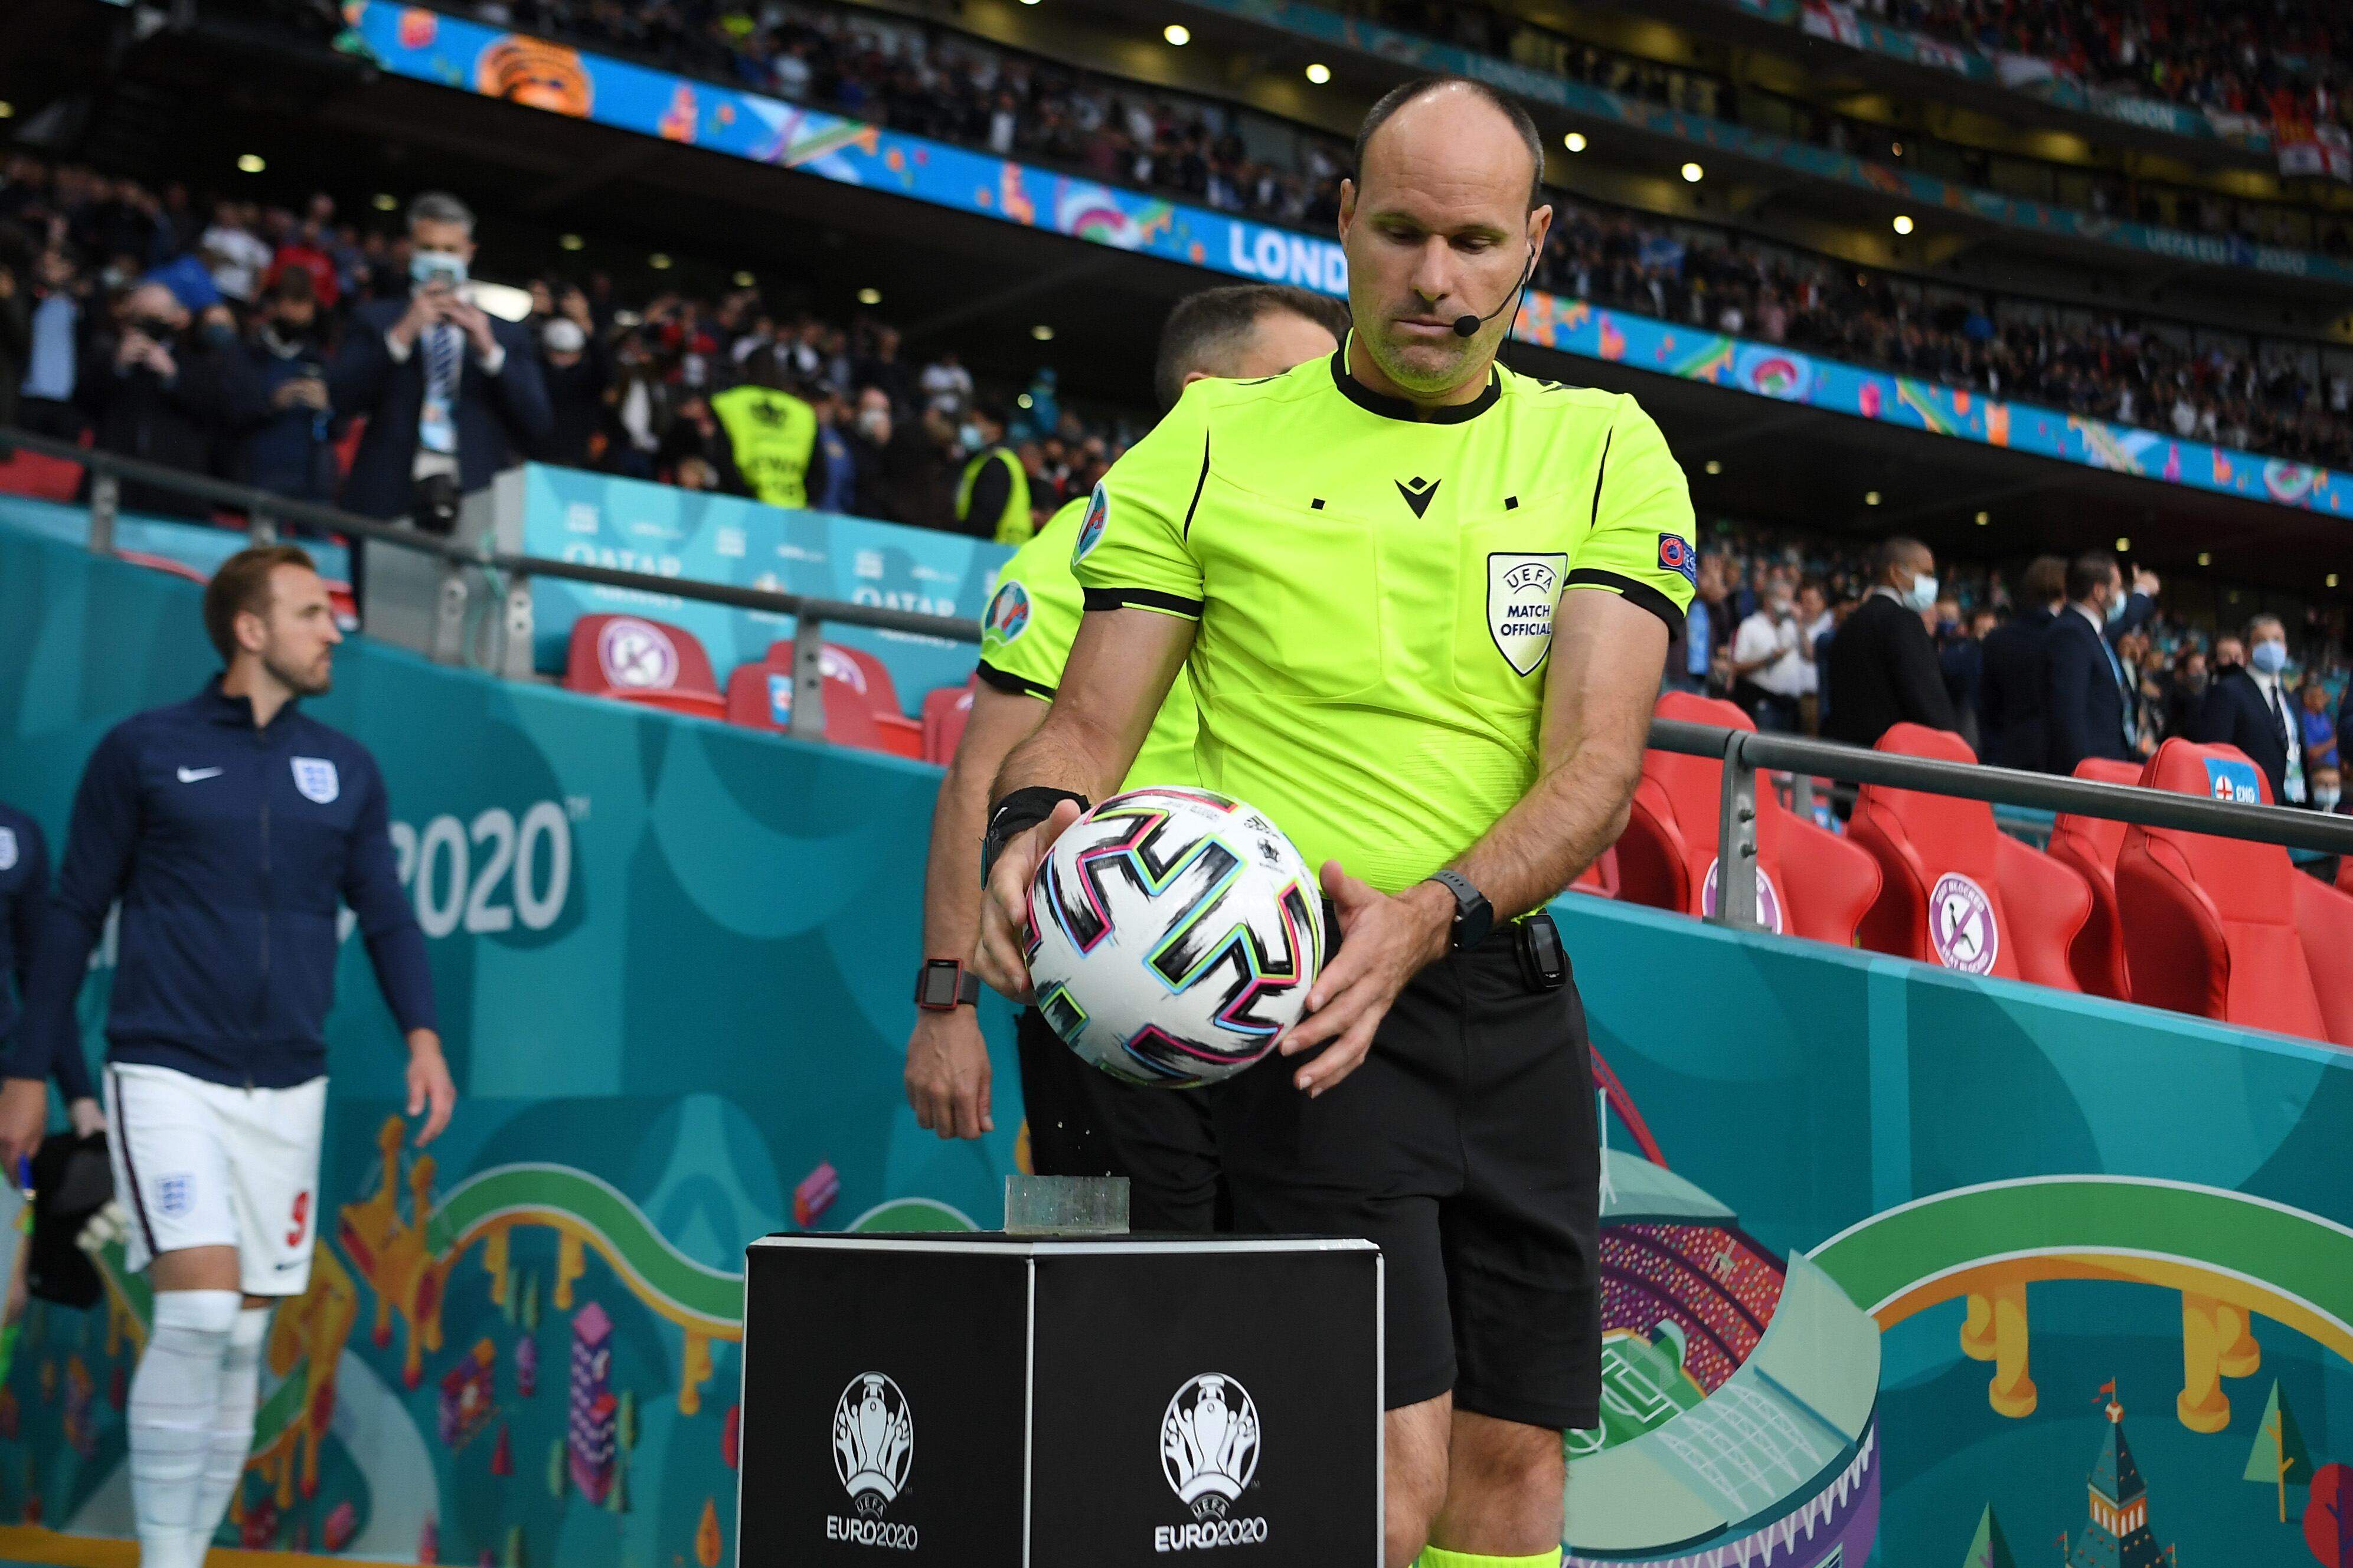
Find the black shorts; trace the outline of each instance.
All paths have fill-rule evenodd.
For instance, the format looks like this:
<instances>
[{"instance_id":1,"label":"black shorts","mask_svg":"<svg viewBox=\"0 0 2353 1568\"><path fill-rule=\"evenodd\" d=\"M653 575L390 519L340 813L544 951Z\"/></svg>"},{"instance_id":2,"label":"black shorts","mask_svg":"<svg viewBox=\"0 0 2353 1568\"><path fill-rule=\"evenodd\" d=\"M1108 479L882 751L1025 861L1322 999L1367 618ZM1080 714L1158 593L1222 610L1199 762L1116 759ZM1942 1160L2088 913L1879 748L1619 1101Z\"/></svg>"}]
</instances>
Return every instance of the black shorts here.
<instances>
[{"instance_id":1,"label":"black shorts","mask_svg":"<svg viewBox=\"0 0 2353 1568\"><path fill-rule=\"evenodd\" d=\"M1555 991L1533 990L1520 971L1514 928L1504 927L1471 952L1448 956L1421 972L1395 1001L1365 1061L1335 1089L1312 1100L1291 1082L1302 1058L1272 1057L1214 1092L1218 1132L1238 1231L1362 1237L1380 1246L1386 1259L1386 1405L1394 1410L1451 1392L1457 1408L1550 1429L1599 1425L1599 1164L1597 1114L1584 1014L1573 981Z\"/></svg>"},{"instance_id":2,"label":"black shorts","mask_svg":"<svg viewBox=\"0 0 2353 1568\"><path fill-rule=\"evenodd\" d=\"M1047 1176L1125 1176L1131 1183L1131 1230L1204 1234L1230 1228L1207 1091L1151 1088L1127 1084L1089 1065L1058 1037L1035 1007L1018 1015L1017 1041L1033 1172Z\"/></svg>"}]
</instances>

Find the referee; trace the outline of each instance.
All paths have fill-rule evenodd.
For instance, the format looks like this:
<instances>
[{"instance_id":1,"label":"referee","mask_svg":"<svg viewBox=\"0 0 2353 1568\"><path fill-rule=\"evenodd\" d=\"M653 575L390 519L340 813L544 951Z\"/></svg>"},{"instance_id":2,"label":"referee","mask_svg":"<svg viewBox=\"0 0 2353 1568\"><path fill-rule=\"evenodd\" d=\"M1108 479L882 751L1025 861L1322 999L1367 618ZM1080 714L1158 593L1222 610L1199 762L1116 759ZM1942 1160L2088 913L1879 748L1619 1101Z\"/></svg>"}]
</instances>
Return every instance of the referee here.
<instances>
[{"instance_id":1,"label":"referee","mask_svg":"<svg viewBox=\"0 0 2353 1568\"><path fill-rule=\"evenodd\" d=\"M972 952L981 902L978 848L992 783L1006 755L1046 717L1082 616L1082 590L1069 563L1090 500L1071 501L1005 563L987 613L972 709L935 805L923 913L925 959L916 979L917 1022L908 1042L905 1086L919 1124L944 1138L976 1138L992 1129L990 1060L972 1005L978 994L961 960ZM1068 1050L1031 1007L1019 1015L1017 1041L1032 1170L1043 1175L1128 1177L1133 1224L1140 1230L1209 1232L1217 1217L1218 1162L1204 1097L1135 1088L1090 1068ZM1177 302L1163 327L1155 363L1155 392L1165 411L1197 379L1271 375L1332 354L1347 322L1338 300L1289 286L1258 284L1204 289ZM1195 718L1189 688L1178 678L1128 775L1135 786L1192 784Z\"/></svg>"},{"instance_id":2,"label":"referee","mask_svg":"<svg viewBox=\"0 0 2353 1568\"><path fill-rule=\"evenodd\" d=\"M1119 781L1182 668L1198 701L1198 782L1266 811L1317 865L1343 938L1278 1057L1210 1093L1238 1230L1366 1236L1385 1251L1388 1563L1556 1565L1564 1525L1561 1430L1599 1425L1598 1134L1583 1015L1545 905L1614 838L1625 818L1668 646L1693 593L1689 493L1657 427L1629 397L1523 378L1494 361L1552 214L1536 203L1542 148L1527 115L1475 81L1431 78L1399 87L1367 113L1339 213L1354 329L1340 353L1262 383L1202 382L1106 476L1102 525L1082 531L1076 566L1088 607L1052 708L1001 770L985 850L992 864L976 967L993 986L1026 995L1019 911L1044 846Z\"/></svg>"}]
</instances>

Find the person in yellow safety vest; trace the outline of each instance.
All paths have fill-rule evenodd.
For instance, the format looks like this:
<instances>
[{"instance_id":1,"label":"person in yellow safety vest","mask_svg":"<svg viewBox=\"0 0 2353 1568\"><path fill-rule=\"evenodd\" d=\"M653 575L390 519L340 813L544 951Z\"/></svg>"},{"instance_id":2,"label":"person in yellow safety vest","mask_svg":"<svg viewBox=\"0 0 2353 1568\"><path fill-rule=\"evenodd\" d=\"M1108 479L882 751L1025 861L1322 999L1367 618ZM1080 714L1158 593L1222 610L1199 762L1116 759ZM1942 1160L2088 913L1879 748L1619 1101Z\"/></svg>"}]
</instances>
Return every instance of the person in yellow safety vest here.
<instances>
[{"instance_id":1,"label":"person in yellow safety vest","mask_svg":"<svg viewBox=\"0 0 2353 1568\"><path fill-rule=\"evenodd\" d=\"M1035 533L1028 477L1018 454L1004 444L1006 419L1000 408L977 404L968 411L960 436L966 449L974 453L964 467L955 496L955 519L958 531L1008 544L1022 544Z\"/></svg>"},{"instance_id":2,"label":"person in yellow safety vest","mask_svg":"<svg viewBox=\"0 0 2353 1568\"><path fill-rule=\"evenodd\" d=\"M745 490L757 500L782 508L805 509L810 491L824 489L826 458L818 440L818 418L809 403L784 389L778 369L768 355L754 355L748 381L709 398L709 405L727 436L730 451Z\"/></svg>"}]
</instances>

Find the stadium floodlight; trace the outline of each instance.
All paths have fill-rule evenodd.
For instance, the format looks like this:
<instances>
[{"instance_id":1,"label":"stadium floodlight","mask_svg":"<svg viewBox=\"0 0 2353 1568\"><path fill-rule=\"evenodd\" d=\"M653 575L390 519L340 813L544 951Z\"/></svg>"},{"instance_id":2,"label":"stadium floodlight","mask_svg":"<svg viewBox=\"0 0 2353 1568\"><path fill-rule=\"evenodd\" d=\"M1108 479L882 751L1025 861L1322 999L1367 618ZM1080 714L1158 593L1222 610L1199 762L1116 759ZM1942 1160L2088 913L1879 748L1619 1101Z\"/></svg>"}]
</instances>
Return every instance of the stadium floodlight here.
<instances>
[{"instance_id":1,"label":"stadium floodlight","mask_svg":"<svg viewBox=\"0 0 2353 1568\"><path fill-rule=\"evenodd\" d=\"M1704 471L1711 476L1722 474L1724 465L1720 459L1709 458L1704 465Z\"/></svg>"},{"instance_id":2,"label":"stadium floodlight","mask_svg":"<svg viewBox=\"0 0 2353 1568\"><path fill-rule=\"evenodd\" d=\"M656 270L668 270L672 265L672 258L665 253L657 252L649 257L649 266Z\"/></svg>"},{"instance_id":3,"label":"stadium floodlight","mask_svg":"<svg viewBox=\"0 0 2353 1568\"><path fill-rule=\"evenodd\" d=\"M2338 586L2339 579L2339 574L2336 573L2330 573L2326 575L2325 583L2326 586L2332 589Z\"/></svg>"},{"instance_id":4,"label":"stadium floodlight","mask_svg":"<svg viewBox=\"0 0 2353 1568\"><path fill-rule=\"evenodd\" d=\"M2196 559L2198 566L2204 567L2211 565L2211 556L2210 552L2200 552Z\"/></svg>"},{"instance_id":5,"label":"stadium floodlight","mask_svg":"<svg viewBox=\"0 0 2353 1568\"><path fill-rule=\"evenodd\" d=\"M870 286L859 289L855 297L858 302L863 306L876 306L881 302L882 296L879 289Z\"/></svg>"},{"instance_id":6,"label":"stadium floodlight","mask_svg":"<svg viewBox=\"0 0 2353 1568\"><path fill-rule=\"evenodd\" d=\"M1030 328L1030 334L1033 339L1041 342L1051 341L1055 335L1055 329L1049 324L1039 323Z\"/></svg>"},{"instance_id":7,"label":"stadium floodlight","mask_svg":"<svg viewBox=\"0 0 2353 1568\"><path fill-rule=\"evenodd\" d=\"M1182 47L1189 43L1191 36L1188 28L1182 25L1172 23L1164 27L1163 36L1167 43L1176 47Z\"/></svg>"},{"instance_id":8,"label":"stadium floodlight","mask_svg":"<svg viewBox=\"0 0 2353 1568\"><path fill-rule=\"evenodd\" d=\"M1305 67L1303 74L1308 81L1315 85L1325 85L1331 79L1331 72L1328 66L1321 62L1312 62Z\"/></svg>"},{"instance_id":9,"label":"stadium floodlight","mask_svg":"<svg viewBox=\"0 0 2353 1568\"><path fill-rule=\"evenodd\" d=\"M397 197L391 193L380 192L374 196L372 202L375 210L381 212L390 212L397 209L398 204Z\"/></svg>"},{"instance_id":10,"label":"stadium floodlight","mask_svg":"<svg viewBox=\"0 0 2353 1568\"><path fill-rule=\"evenodd\" d=\"M1033 406L1034 401L1031 395L1026 391L1018 395L1015 401L1018 407L1026 410Z\"/></svg>"},{"instance_id":11,"label":"stadium floodlight","mask_svg":"<svg viewBox=\"0 0 2353 1568\"><path fill-rule=\"evenodd\" d=\"M1914 231L1914 220L1907 215L1898 214L1892 219L1892 227L1898 236L1907 236Z\"/></svg>"},{"instance_id":12,"label":"stadium floodlight","mask_svg":"<svg viewBox=\"0 0 2353 1568\"><path fill-rule=\"evenodd\" d=\"M264 171L267 165L265 161L260 155L249 153L239 155L236 161L236 165L239 171L248 174L259 174Z\"/></svg>"},{"instance_id":13,"label":"stadium floodlight","mask_svg":"<svg viewBox=\"0 0 2353 1568\"><path fill-rule=\"evenodd\" d=\"M6 100L0 100L0 120L14 118L15 109L13 103Z\"/></svg>"},{"instance_id":14,"label":"stadium floodlight","mask_svg":"<svg viewBox=\"0 0 2353 1568\"><path fill-rule=\"evenodd\" d=\"M1704 168L1695 162L1686 162L1682 165L1681 174L1683 180L1688 183L1698 184L1704 177Z\"/></svg>"},{"instance_id":15,"label":"stadium floodlight","mask_svg":"<svg viewBox=\"0 0 2353 1568\"><path fill-rule=\"evenodd\" d=\"M2126 536L2118 536L2115 542L2115 549L2119 553L2128 552L2131 547L2131 543L2129 538Z\"/></svg>"},{"instance_id":16,"label":"stadium floodlight","mask_svg":"<svg viewBox=\"0 0 2353 1568\"><path fill-rule=\"evenodd\" d=\"M1976 512L1974 520L1977 526L1987 526L1989 521L1989 512L1981 510Z\"/></svg>"},{"instance_id":17,"label":"stadium floodlight","mask_svg":"<svg viewBox=\"0 0 2353 1568\"><path fill-rule=\"evenodd\" d=\"M1866 506L1875 507L1881 504L1882 497L1880 491L1873 489L1866 492L1863 499Z\"/></svg>"},{"instance_id":18,"label":"stadium floodlight","mask_svg":"<svg viewBox=\"0 0 2353 1568\"><path fill-rule=\"evenodd\" d=\"M1581 153L1588 146L1588 141L1585 134L1580 132L1572 131L1564 137L1564 144L1570 153Z\"/></svg>"},{"instance_id":19,"label":"stadium floodlight","mask_svg":"<svg viewBox=\"0 0 2353 1568\"><path fill-rule=\"evenodd\" d=\"M558 237L559 247L568 252L575 252L585 248L585 241L581 236L574 233L566 233Z\"/></svg>"},{"instance_id":20,"label":"stadium floodlight","mask_svg":"<svg viewBox=\"0 0 2353 1568\"><path fill-rule=\"evenodd\" d=\"M740 289L750 289L755 287L756 281L754 275L750 270L739 269L733 274L732 280L734 286Z\"/></svg>"}]
</instances>

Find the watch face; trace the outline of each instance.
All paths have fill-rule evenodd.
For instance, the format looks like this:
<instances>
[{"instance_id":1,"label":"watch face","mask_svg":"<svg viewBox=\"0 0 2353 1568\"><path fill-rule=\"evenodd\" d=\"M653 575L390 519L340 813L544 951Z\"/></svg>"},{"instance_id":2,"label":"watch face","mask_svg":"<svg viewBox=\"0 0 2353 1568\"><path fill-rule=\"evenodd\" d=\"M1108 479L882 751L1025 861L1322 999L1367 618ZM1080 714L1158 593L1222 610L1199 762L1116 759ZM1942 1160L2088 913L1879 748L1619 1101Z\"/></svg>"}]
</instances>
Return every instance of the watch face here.
<instances>
[{"instance_id":1,"label":"watch face","mask_svg":"<svg viewBox=\"0 0 2353 1568\"><path fill-rule=\"evenodd\" d=\"M921 973L918 1002L920 1005L930 1008L949 1008L958 1005L961 973L960 966L951 961L932 961L925 963Z\"/></svg>"}]
</instances>

